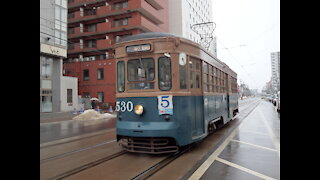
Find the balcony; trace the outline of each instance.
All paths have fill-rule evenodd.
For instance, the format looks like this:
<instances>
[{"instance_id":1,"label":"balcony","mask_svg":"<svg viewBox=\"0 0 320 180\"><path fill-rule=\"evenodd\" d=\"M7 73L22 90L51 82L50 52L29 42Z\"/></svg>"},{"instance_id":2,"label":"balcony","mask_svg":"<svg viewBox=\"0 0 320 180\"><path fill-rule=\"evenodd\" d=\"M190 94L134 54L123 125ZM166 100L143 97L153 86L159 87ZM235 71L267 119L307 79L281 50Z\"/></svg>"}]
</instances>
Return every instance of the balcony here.
<instances>
[{"instance_id":1,"label":"balcony","mask_svg":"<svg viewBox=\"0 0 320 180\"><path fill-rule=\"evenodd\" d=\"M74 28L74 33L70 34L68 34L68 37L69 39L82 37L85 36L89 36L103 34L109 30L110 30L111 26L109 22L102 22L104 23L100 23L96 24L96 30L94 31L90 31L86 30L85 26L83 29L83 32L80 31L80 27L78 27Z\"/></svg>"},{"instance_id":2,"label":"balcony","mask_svg":"<svg viewBox=\"0 0 320 180\"><path fill-rule=\"evenodd\" d=\"M120 15L123 14L127 14L131 12L138 11L142 14L147 17L153 21L157 24L161 24L165 22L165 18L163 14L161 13L148 3L143 0L130 0L129 2L128 0L128 5L126 8L122 8L116 9L110 5L98 7L95 11L96 13L93 15L84 16L80 16L80 11L75 12L74 18L72 18L68 19L68 23L77 23L85 21L88 21L101 18L106 18L110 16Z\"/></svg>"},{"instance_id":3,"label":"balcony","mask_svg":"<svg viewBox=\"0 0 320 180\"><path fill-rule=\"evenodd\" d=\"M68 9L70 9L80 7L84 5L84 4L88 5L98 3L105 3L105 0L69 0L68 3Z\"/></svg>"},{"instance_id":4,"label":"balcony","mask_svg":"<svg viewBox=\"0 0 320 180\"><path fill-rule=\"evenodd\" d=\"M76 43L73 45L73 49L68 49L68 54L73 54L83 52L101 51L107 50L111 48L111 41L108 39L100 39L102 40L97 40L94 46L89 47L85 47L87 46L86 43L84 43L82 49L80 43Z\"/></svg>"}]
</instances>

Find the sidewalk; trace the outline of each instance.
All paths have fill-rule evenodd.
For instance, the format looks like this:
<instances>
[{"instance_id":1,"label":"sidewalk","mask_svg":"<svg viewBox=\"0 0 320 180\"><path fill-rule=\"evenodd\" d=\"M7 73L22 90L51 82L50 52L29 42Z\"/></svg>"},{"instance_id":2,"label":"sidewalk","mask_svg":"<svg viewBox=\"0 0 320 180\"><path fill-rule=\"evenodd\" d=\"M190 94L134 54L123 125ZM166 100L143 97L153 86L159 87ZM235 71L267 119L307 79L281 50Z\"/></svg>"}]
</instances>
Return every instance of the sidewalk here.
<instances>
[{"instance_id":1,"label":"sidewalk","mask_svg":"<svg viewBox=\"0 0 320 180\"><path fill-rule=\"evenodd\" d=\"M67 111L69 112L63 112L47 113L40 113L40 123L48 123L61 121L72 120L72 118L80 114L78 113L80 112L76 112L79 114L74 115L72 111ZM115 114L115 110L114 112L111 114Z\"/></svg>"}]
</instances>

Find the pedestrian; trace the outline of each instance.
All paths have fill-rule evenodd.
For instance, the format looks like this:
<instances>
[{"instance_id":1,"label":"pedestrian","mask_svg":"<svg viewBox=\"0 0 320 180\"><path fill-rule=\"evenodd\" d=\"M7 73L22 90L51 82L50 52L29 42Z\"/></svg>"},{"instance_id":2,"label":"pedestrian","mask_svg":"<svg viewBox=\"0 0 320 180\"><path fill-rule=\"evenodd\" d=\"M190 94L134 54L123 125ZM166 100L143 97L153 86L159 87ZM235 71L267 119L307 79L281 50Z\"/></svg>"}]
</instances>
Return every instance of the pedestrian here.
<instances>
[{"instance_id":1,"label":"pedestrian","mask_svg":"<svg viewBox=\"0 0 320 180\"><path fill-rule=\"evenodd\" d=\"M91 103L92 109L96 109L96 104L95 100L92 100Z\"/></svg>"}]
</instances>

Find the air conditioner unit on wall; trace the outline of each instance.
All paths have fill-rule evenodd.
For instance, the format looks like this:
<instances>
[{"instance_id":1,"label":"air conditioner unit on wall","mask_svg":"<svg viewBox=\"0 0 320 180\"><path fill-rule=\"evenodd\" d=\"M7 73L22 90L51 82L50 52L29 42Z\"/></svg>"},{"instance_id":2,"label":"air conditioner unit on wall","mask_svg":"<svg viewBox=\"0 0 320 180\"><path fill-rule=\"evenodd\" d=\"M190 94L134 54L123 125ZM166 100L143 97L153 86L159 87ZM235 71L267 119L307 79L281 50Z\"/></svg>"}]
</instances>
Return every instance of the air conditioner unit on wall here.
<instances>
[{"instance_id":1,"label":"air conditioner unit on wall","mask_svg":"<svg viewBox=\"0 0 320 180\"><path fill-rule=\"evenodd\" d=\"M89 57L85 57L84 59L83 57L84 61L89 61L90 60Z\"/></svg>"},{"instance_id":2,"label":"air conditioner unit on wall","mask_svg":"<svg viewBox=\"0 0 320 180\"><path fill-rule=\"evenodd\" d=\"M95 60L95 56L93 56L89 57L90 60L93 61Z\"/></svg>"}]
</instances>

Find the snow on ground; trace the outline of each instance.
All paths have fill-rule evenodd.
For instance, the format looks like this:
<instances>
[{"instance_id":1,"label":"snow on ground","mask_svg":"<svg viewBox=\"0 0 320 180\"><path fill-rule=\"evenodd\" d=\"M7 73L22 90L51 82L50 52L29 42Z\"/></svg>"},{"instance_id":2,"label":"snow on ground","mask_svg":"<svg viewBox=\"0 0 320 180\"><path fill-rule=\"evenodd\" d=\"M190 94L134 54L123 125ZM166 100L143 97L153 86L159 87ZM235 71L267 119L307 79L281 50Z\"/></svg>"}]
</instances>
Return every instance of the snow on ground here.
<instances>
[{"instance_id":1,"label":"snow on ground","mask_svg":"<svg viewBox=\"0 0 320 180\"><path fill-rule=\"evenodd\" d=\"M109 113L106 113L102 114L92 109L88 109L90 110L86 110L81 114L72 118L74 120L89 120L93 119L91 120L100 119L110 119L115 117L117 116Z\"/></svg>"}]
</instances>

